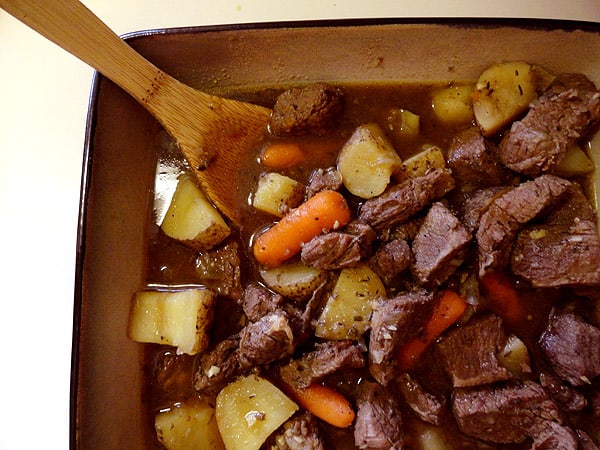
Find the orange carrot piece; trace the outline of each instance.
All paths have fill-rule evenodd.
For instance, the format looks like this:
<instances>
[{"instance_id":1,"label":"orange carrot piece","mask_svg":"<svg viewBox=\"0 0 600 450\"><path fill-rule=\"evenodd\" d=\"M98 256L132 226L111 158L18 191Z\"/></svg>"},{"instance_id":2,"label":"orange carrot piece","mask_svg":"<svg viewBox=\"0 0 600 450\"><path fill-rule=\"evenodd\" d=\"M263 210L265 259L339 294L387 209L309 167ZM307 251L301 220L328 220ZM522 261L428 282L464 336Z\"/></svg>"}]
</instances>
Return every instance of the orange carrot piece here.
<instances>
[{"instance_id":1,"label":"orange carrot piece","mask_svg":"<svg viewBox=\"0 0 600 450\"><path fill-rule=\"evenodd\" d=\"M289 142L280 142L276 143L273 143L264 148L260 156L260 162L265 166L274 169L284 169L295 165L301 162L305 159L305 155L298 144Z\"/></svg>"},{"instance_id":2,"label":"orange carrot piece","mask_svg":"<svg viewBox=\"0 0 600 450\"><path fill-rule=\"evenodd\" d=\"M462 317L465 311L467 304L463 298L453 290L445 289L441 294L437 304L431 316L425 324L423 330L422 335L408 342L399 349L398 355L399 365L402 370L407 370L411 368L419 357L433 341L434 341L447 329Z\"/></svg>"},{"instance_id":3,"label":"orange carrot piece","mask_svg":"<svg viewBox=\"0 0 600 450\"><path fill-rule=\"evenodd\" d=\"M487 272L480 280L481 288L491 310L499 316L509 324L513 325L523 320L526 316L526 310L512 281L505 275L499 272Z\"/></svg>"},{"instance_id":4,"label":"orange carrot piece","mask_svg":"<svg viewBox=\"0 0 600 450\"><path fill-rule=\"evenodd\" d=\"M293 396L299 405L310 412L317 417L333 426L341 428L348 428L353 422L355 417L355 413L349 401L340 393L336 390L328 386L317 384L312 384L307 388L293 391Z\"/></svg>"},{"instance_id":5,"label":"orange carrot piece","mask_svg":"<svg viewBox=\"0 0 600 450\"><path fill-rule=\"evenodd\" d=\"M303 244L323 232L346 225L350 221L351 212L343 196L335 191L325 190L316 194L286 215L278 222L255 239L253 246L253 252L256 259L260 264L267 265L272 267L281 265L285 261L299 252Z\"/></svg>"}]
</instances>

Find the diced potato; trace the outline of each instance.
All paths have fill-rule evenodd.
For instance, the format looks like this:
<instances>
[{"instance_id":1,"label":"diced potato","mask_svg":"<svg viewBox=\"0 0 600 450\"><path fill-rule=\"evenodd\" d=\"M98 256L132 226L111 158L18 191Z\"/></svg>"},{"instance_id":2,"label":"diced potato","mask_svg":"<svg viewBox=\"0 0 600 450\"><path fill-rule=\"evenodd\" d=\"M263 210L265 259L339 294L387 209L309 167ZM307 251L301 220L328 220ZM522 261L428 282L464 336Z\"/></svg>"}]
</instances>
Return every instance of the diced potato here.
<instances>
[{"instance_id":1,"label":"diced potato","mask_svg":"<svg viewBox=\"0 0 600 450\"><path fill-rule=\"evenodd\" d=\"M198 187L194 179L189 176L182 176L179 181L166 214L160 227L166 235L198 250L207 250L221 243L230 233L230 229L218 211L208 200L204 194Z\"/></svg>"},{"instance_id":2,"label":"diced potato","mask_svg":"<svg viewBox=\"0 0 600 450\"><path fill-rule=\"evenodd\" d=\"M595 170L595 166L592 160L587 155L579 145L575 144L568 148L562 161L554 168L553 172L558 175L566 177L575 177L589 174Z\"/></svg>"},{"instance_id":3,"label":"diced potato","mask_svg":"<svg viewBox=\"0 0 600 450\"><path fill-rule=\"evenodd\" d=\"M442 428L431 425L422 424L417 436L417 448L421 450L452 450L453 448L446 436Z\"/></svg>"},{"instance_id":4,"label":"diced potato","mask_svg":"<svg viewBox=\"0 0 600 450\"><path fill-rule=\"evenodd\" d=\"M500 364L511 372L516 377L521 378L530 371L530 359L527 347L524 342L514 335L510 335L504 347L497 356Z\"/></svg>"},{"instance_id":5,"label":"diced potato","mask_svg":"<svg viewBox=\"0 0 600 450\"><path fill-rule=\"evenodd\" d=\"M473 108L475 119L485 137L495 135L525 112L529 105L548 84L548 73L541 68L521 61L513 61L494 64L482 72L477 82L473 97Z\"/></svg>"},{"instance_id":6,"label":"diced potato","mask_svg":"<svg viewBox=\"0 0 600 450\"><path fill-rule=\"evenodd\" d=\"M159 441L169 450L224 450L225 448L218 429L215 413L215 408L207 401L199 401L188 404L182 404L161 412L155 416L155 430Z\"/></svg>"},{"instance_id":7,"label":"diced potato","mask_svg":"<svg viewBox=\"0 0 600 450\"><path fill-rule=\"evenodd\" d=\"M250 375L238 379L221 390L216 399L216 416L219 430L227 450L258 450L268 437L298 410L298 406L269 381L255 375Z\"/></svg>"},{"instance_id":8,"label":"diced potato","mask_svg":"<svg viewBox=\"0 0 600 450\"><path fill-rule=\"evenodd\" d=\"M423 176L433 169L439 169L447 167L444 155L441 149L436 146L426 146L423 150L407 159L402 164L405 175L409 178L413 178Z\"/></svg>"},{"instance_id":9,"label":"diced potato","mask_svg":"<svg viewBox=\"0 0 600 450\"><path fill-rule=\"evenodd\" d=\"M398 108L391 110L387 118L387 126L390 132L395 136L402 139L413 139L419 135L420 131L420 116L408 110Z\"/></svg>"},{"instance_id":10,"label":"diced potato","mask_svg":"<svg viewBox=\"0 0 600 450\"><path fill-rule=\"evenodd\" d=\"M432 107L437 118L444 123L465 124L470 123L473 119L473 104L471 96L475 87L469 83L462 85L454 85L436 90L432 96Z\"/></svg>"},{"instance_id":11,"label":"diced potato","mask_svg":"<svg viewBox=\"0 0 600 450\"><path fill-rule=\"evenodd\" d=\"M285 297L296 299L302 299L308 297L326 281L327 277L327 272L318 269L306 266L300 262L286 264L278 267L261 270L260 274L266 285L273 290Z\"/></svg>"},{"instance_id":12,"label":"diced potato","mask_svg":"<svg viewBox=\"0 0 600 450\"><path fill-rule=\"evenodd\" d=\"M315 333L317 337L334 340L351 339L359 339L368 328L374 302L379 297L386 295L384 285L378 276L365 264L361 264L353 268L347 268L342 270L336 283L315 326Z\"/></svg>"},{"instance_id":13,"label":"diced potato","mask_svg":"<svg viewBox=\"0 0 600 450\"><path fill-rule=\"evenodd\" d=\"M253 198L253 206L257 209L274 215L278 217L283 217L290 209L294 208L300 204L304 197L304 189L302 184L291 178L274 172L263 174L259 179L258 186Z\"/></svg>"},{"instance_id":14,"label":"diced potato","mask_svg":"<svg viewBox=\"0 0 600 450\"><path fill-rule=\"evenodd\" d=\"M177 353L194 354L204 351L209 343L209 330L214 314L215 292L205 289L191 289L177 292L157 291L140 291L135 294L129 321L128 336L136 342L162 344L177 347Z\"/></svg>"},{"instance_id":15,"label":"diced potato","mask_svg":"<svg viewBox=\"0 0 600 450\"><path fill-rule=\"evenodd\" d=\"M352 194L365 199L374 197L382 193L388 185L392 175L401 169L401 159L379 126L375 124L367 124L357 128L343 147L338 157L337 167L342 176L343 184Z\"/></svg>"}]
</instances>

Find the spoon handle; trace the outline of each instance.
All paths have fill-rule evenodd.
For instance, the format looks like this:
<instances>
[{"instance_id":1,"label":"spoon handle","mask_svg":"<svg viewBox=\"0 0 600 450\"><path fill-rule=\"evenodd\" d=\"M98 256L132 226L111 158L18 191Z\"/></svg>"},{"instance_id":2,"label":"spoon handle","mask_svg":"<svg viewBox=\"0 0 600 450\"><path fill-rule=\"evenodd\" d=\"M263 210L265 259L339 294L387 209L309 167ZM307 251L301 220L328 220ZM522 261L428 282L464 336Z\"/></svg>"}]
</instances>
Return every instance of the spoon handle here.
<instances>
[{"instance_id":1,"label":"spoon handle","mask_svg":"<svg viewBox=\"0 0 600 450\"><path fill-rule=\"evenodd\" d=\"M166 76L160 70L140 55L122 40L84 5L76 0L0 0L0 7L16 18L109 78L144 105L148 96L155 88L156 80Z\"/></svg>"}]
</instances>

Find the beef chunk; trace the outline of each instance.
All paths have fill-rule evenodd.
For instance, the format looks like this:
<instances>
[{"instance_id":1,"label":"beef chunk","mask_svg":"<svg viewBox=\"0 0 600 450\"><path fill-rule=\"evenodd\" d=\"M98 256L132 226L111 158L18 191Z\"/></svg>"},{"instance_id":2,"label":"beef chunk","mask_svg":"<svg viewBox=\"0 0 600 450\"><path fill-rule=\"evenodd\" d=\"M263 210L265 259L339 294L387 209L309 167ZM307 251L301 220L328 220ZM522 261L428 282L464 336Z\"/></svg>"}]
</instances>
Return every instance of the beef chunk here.
<instances>
[{"instance_id":1,"label":"beef chunk","mask_svg":"<svg viewBox=\"0 0 600 450\"><path fill-rule=\"evenodd\" d=\"M511 267L513 272L527 280L535 287L588 286L595 286L600 285L600 240L595 222L587 221L581 221L570 226L566 225L543 225L526 227L519 233L511 255Z\"/></svg>"},{"instance_id":2,"label":"beef chunk","mask_svg":"<svg viewBox=\"0 0 600 450\"><path fill-rule=\"evenodd\" d=\"M216 290L222 295L236 300L240 298L242 294L241 275L239 251L239 247L236 242L230 241L225 245L206 252L200 253L196 259L196 271L203 283Z\"/></svg>"},{"instance_id":3,"label":"beef chunk","mask_svg":"<svg viewBox=\"0 0 600 450\"><path fill-rule=\"evenodd\" d=\"M600 93L591 81L581 74L565 74L560 76L551 88L531 104L530 110L522 120L514 122L509 132L502 140L499 147L499 155L503 163L512 170L531 176L536 176L549 171L560 163L568 147L581 137L590 123L594 122L600 115Z\"/></svg>"},{"instance_id":4,"label":"beef chunk","mask_svg":"<svg viewBox=\"0 0 600 450\"><path fill-rule=\"evenodd\" d=\"M290 420L286 421L273 440L273 444L269 448L272 450L325 450L324 444L319 432L316 420L312 414L306 412L293 416Z\"/></svg>"},{"instance_id":5,"label":"beef chunk","mask_svg":"<svg viewBox=\"0 0 600 450\"><path fill-rule=\"evenodd\" d=\"M292 354L294 347L293 343L294 341L293 332L288 321L286 314L282 311L275 311L264 316L256 322L251 323L242 329L240 333L239 356L242 365L249 367L255 365L266 364Z\"/></svg>"},{"instance_id":6,"label":"beef chunk","mask_svg":"<svg viewBox=\"0 0 600 450\"><path fill-rule=\"evenodd\" d=\"M390 187L380 195L364 202L360 209L359 216L360 220L370 225L378 232L383 232L405 221L436 199L440 198L454 188L455 182L449 169L435 169L423 176L412 178L400 184Z\"/></svg>"},{"instance_id":7,"label":"beef chunk","mask_svg":"<svg viewBox=\"0 0 600 450\"><path fill-rule=\"evenodd\" d=\"M238 355L239 338L233 337L224 340L219 343L210 351L199 356L198 368L195 374L194 381L194 388L203 395L211 396L216 394L235 376L241 373L242 369Z\"/></svg>"},{"instance_id":8,"label":"beef chunk","mask_svg":"<svg viewBox=\"0 0 600 450\"><path fill-rule=\"evenodd\" d=\"M375 382L364 382L359 385L356 400L358 410L354 427L354 435L355 445L361 449L402 449L404 440L400 407L394 396L385 388Z\"/></svg>"},{"instance_id":9,"label":"beef chunk","mask_svg":"<svg viewBox=\"0 0 600 450\"><path fill-rule=\"evenodd\" d=\"M368 262L370 268L378 275L385 285L390 286L401 273L410 268L413 261L413 255L409 245L405 240L398 239L394 239L380 246L375 252Z\"/></svg>"},{"instance_id":10,"label":"beef chunk","mask_svg":"<svg viewBox=\"0 0 600 450\"><path fill-rule=\"evenodd\" d=\"M553 310L546 329L540 338L540 346L553 369L559 377L575 386L581 386L589 384L592 379L600 374L600 329L586 322L576 313Z\"/></svg>"},{"instance_id":11,"label":"beef chunk","mask_svg":"<svg viewBox=\"0 0 600 450\"><path fill-rule=\"evenodd\" d=\"M478 228L481 217L487 210L494 200L511 189L505 186L495 186L493 187L484 188L473 191L469 194L460 205L459 210L459 216L462 222L469 232L474 233Z\"/></svg>"},{"instance_id":12,"label":"beef chunk","mask_svg":"<svg viewBox=\"0 0 600 450\"><path fill-rule=\"evenodd\" d=\"M551 175L543 175L533 180L525 182L507 192L493 201L481 218L479 228L476 235L477 239L479 259L479 273L482 277L488 270L505 268L508 264L513 240L520 229L528 222L539 216L548 207L556 203L567 190L571 183L561 178Z\"/></svg>"},{"instance_id":13,"label":"beef chunk","mask_svg":"<svg viewBox=\"0 0 600 450\"><path fill-rule=\"evenodd\" d=\"M532 382L524 382L523 384L486 386L474 388L460 388L455 390L452 397L452 410L460 430L467 435L489 442L498 443L520 443L533 434L548 421L560 423L561 419L556 405L541 386Z\"/></svg>"},{"instance_id":14,"label":"beef chunk","mask_svg":"<svg viewBox=\"0 0 600 450\"><path fill-rule=\"evenodd\" d=\"M571 428L559 424L551 421L545 421L536 427L532 437L534 440L531 450L578 450L578 442L577 437Z\"/></svg>"},{"instance_id":15,"label":"beef chunk","mask_svg":"<svg viewBox=\"0 0 600 450\"><path fill-rule=\"evenodd\" d=\"M376 233L370 226L355 221L347 225L343 231L332 231L315 237L308 242L302 247L301 254L301 260L307 266L327 270L339 269L354 266L371 253L371 246L376 237Z\"/></svg>"},{"instance_id":16,"label":"beef chunk","mask_svg":"<svg viewBox=\"0 0 600 450\"><path fill-rule=\"evenodd\" d=\"M496 144L484 138L478 126L473 126L455 135L448 150L448 165L451 169L457 181L463 184L467 184L477 186L486 186L499 185L506 181L508 175L506 169L502 166L498 157L498 153Z\"/></svg>"},{"instance_id":17,"label":"beef chunk","mask_svg":"<svg viewBox=\"0 0 600 450\"><path fill-rule=\"evenodd\" d=\"M528 280L535 287L575 286L580 287L595 286L600 284L600 238L598 234L594 210L578 185L573 183L566 194L565 199L555 210L550 213L544 224L524 228L519 234L511 255L511 264L513 272Z\"/></svg>"},{"instance_id":18,"label":"beef chunk","mask_svg":"<svg viewBox=\"0 0 600 450\"><path fill-rule=\"evenodd\" d=\"M555 374L550 371L545 371L539 374L540 383L549 393L561 410L569 412L575 412L583 410L587 405L587 400L584 395L569 385L568 385Z\"/></svg>"},{"instance_id":19,"label":"beef chunk","mask_svg":"<svg viewBox=\"0 0 600 450\"><path fill-rule=\"evenodd\" d=\"M326 83L316 83L301 87L295 87L281 93L276 100L269 124L269 131L276 136L301 135L308 133L319 133L333 125L342 111L342 104L343 94L341 90Z\"/></svg>"},{"instance_id":20,"label":"beef chunk","mask_svg":"<svg viewBox=\"0 0 600 450\"><path fill-rule=\"evenodd\" d=\"M305 388L314 382L341 369L352 368L360 368L365 366L365 357L362 351L354 341L346 340L340 341L326 341L321 343L317 343L314 350L304 354L301 358L292 360L287 364L280 368L280 375L286 383L296 388L301 389Z\"/></svg>"},{"instance_id":21,"label":"beef chunk","mask_svg":"<svg viewBox=\"0 0 600 450\"><path fill-rule=\"evenodd\" d=\"M427 286L441 285L463 262L465 257L465 250L471 239L471 235L462 224L444 204L436 202L431 207L418 233L413 242L412 249L414 256L414 263L412 269L413 274L420 283Z\"/></svg>"},{"instance_id":22,"label":"beef chunk","mask_svg":"<svg viewBox=\"0 0 600 450\"><path fill-rule=\"evenodd\" d=\"M501 319L493 314L479 317L475 317L466 324L451 331L436 345L448 375L452 380L454 387L462 387L477 386L510 379L512 376L510 372L499 364L497 354L504 348L507 339L503 329Z\"/></svg>"},{"instance_id":23,"label":"beef chunk","mask_svg":"<svg viewBox=\"0 0 600 450\"><path fill-rule=\"evenodd\" d=\"M397 380L398 387L405 401L416 414L424 421L436 425L440 424L445 413L445 398L435 395L426 391L418 381L412 377L407 373L403 373Z\"/></svg>"},{"instance_id":24,"label":"beef chunk","mask_svg":"<svg viewBox=\"0 0 600 450\"><path fill-rule=\"evenodd\" d=\"M385 386L398 374L396 352L398 348L420 333L424 324L431 315L435 304L434 294L423 290L419 290L399 295L391 299L382 300L375 306L371 320L371 328L369 338L369 369L373 377L380 383Z\"/></svg>"},{"instance_id":25,"label":"beef chunk","mask_svg":"<svg viewBox=\"0 0 600 450\"><path fill-rule=\"evenodd\" d=\"M324 190L329 190L338 191L342 186L342 176L336 167L330 167L326 169L321 168L314 170L309 178L307 187L306 188L306 197L309 198L315 195L315 194Z\"/></svg>"},{"instance_id":26,"label":"beef chunk","mask_svg":"<svg viewBox=\"0 0 600 450\"><path fill-rule=\"evenodd\" d=\"M242 307L249 321L255 322L267 314L282 308L284 301L283 297L279 294L270 291L264 287L254 283L247 286L242 297Z\"/></svg>"}]
</instances>

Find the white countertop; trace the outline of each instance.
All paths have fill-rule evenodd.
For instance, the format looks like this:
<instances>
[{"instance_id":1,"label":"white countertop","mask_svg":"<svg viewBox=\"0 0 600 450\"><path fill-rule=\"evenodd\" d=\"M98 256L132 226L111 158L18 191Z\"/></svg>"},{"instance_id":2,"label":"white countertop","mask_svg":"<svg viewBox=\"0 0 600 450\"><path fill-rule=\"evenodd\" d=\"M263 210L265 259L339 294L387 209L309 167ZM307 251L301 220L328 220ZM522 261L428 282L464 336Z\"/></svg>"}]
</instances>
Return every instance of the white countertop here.
<instances>
[{"instance_id":1,"label":"white countertop","mask_svg":"<svg viewBox=\"0 0 600 450\"><path fill-rule=\"evenodd\" d=\"M0 340L3 346L0 392L0 450L43 448L68 448L69 391L76 233L85 121L93 70L0 10L0 306ZM119 34L145 29L182 26L303 19L371 17L517 17L554 18L600 22L600 0L431 0L427 1L389 0L221 0L217 2L205 0L84 0L85 4Z\"/></svg>"}]
</instances>

